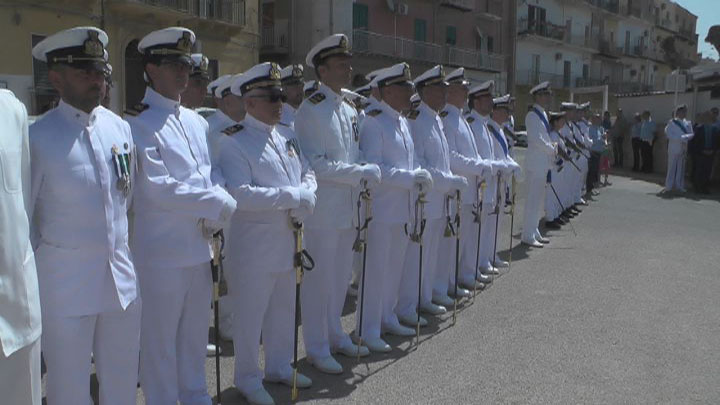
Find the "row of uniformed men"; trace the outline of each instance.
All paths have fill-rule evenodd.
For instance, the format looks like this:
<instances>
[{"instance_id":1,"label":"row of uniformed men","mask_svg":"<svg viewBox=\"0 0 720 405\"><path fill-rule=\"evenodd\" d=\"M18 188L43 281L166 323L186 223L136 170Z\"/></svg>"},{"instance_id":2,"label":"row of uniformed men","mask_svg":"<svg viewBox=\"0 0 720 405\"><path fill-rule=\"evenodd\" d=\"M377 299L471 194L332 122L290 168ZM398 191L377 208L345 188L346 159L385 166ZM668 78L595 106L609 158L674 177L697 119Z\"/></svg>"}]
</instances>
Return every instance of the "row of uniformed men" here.
<instances>
[{"instance_id":1,"label":"row of uniformed men","mask_svg":"<svg viewBox=\"0 0 720 405\"><path fill-rule=\"evenodd\" d=\"M227 226L226 266L235 353L235 385L251 403L273 403L263 386L258 361L261 332L265 354L265 380L290 384L294 303L293 234L289 219L305 223L307 248L315 258L316 268L307 274L301 292L305 341L309 362L326 373L343 372L332 353L354 356L390 351L380 332L411 336L412 330L400 324L426 323L415 311L441 315L453 301L447 295L455 293L450 242L442 233L458 204L463 224L459 280L463 287L480 288L505 264L495 256L495 229L502 210L504 184L519 171L503 129L510 110L510 96L492 99L492 81L469 89L462 68L446 76L440 65L412 79L405 63L377 71L371 83L370 105L359 115L344 89L353 74L347 37L338 33L316 44L305 61L318 75L317 89L298 108L293 122L283 120L284 98L279 68L271 63L259 64L214 89L223 106L208 122L181 104L191 73L194 32L176 27L155 31L139 41L148 86L142 103L127 112L125 121L103 107L106 33L94 27L77 27L49 37L33 48L33 56L48 63L50 80L61 95L60 104L31 127L32 175L31 210L40 288L49 404L72 404L88 402L87 380L92 352L100 385L101 403L134 403L138 349L140 353L140 381L148 404L211 403L205 383L204 360L211 289L209 238ZM341 327L340 317L353 266L352 246L360 220L354 209L361 185L373 194L362 310L362 345L357 345ZM417 294L419 249L403 232L421 221L412 210L420 192L426 195L422 291L419 304ZM415 86L421 103L405 115ZM306 388L312 381L299 374L297 384ZM291 68L290 73L299 84L301 73ZM482 223L479 238L470 225ZM459 190L463 202L450 200ZM456 296L468 296L468 290L460 288Z\"/></svg>"}]
</instances>

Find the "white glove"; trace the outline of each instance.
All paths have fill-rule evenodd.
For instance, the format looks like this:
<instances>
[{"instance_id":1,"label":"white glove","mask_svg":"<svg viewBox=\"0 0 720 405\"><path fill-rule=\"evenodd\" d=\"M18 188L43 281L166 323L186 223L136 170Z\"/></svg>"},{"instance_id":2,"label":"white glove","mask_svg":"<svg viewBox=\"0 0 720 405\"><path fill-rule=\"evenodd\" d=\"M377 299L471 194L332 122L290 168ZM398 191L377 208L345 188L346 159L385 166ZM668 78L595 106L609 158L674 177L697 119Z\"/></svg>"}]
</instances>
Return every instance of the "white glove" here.
<instances>
[{"instance_id":1,"label":"white glove","mask_svg":"<svg viewBox=\"0 0 720 405\"><path fill-rule=\"evenodd\" d=\"M210 240L213 236L213 235L219 231L225 226L226 222L215 221L207 218L203 218L198 221L198 225L201 229L204 238Z\"/></svg>"},{"instance_id":2,"label":"white glove","mask_svg":"<svg viewBox=\"0 0 720 405\"><path fill-rule=\"evenodd\" d=\"M488 161L487 161L483 159L477 159L476 162L476 166L479 170L478 177L485 178L491 175L492 173L492 168Z\"/></svg>"},{"instance_id":3,"label":"white glove","mask_svg":"<svg viewBox=\"0 0 720 405\"><path fill-rule=\"evenodd\" d=\"M312 209L306 208L308 207L301 206L300 208L292 209L290 211L290 215L293 219L296 222L300 222L300 223L304 222L304 220L312 214Z\"/></svg>"},{"instance_id":4,"label":"white glove","mask_svg":"<svg viewBox=\"0 0 720 405\"><path fill-rule=\"evenodd\" d=\"M375 164L367 164L362 166L362 179L367 181L369 187L375 186L380 184L381 180L381 172L379 166Z\"/></svg>"},{"instance_id":5,"label":"white glove","mask_svg":"<svg viewBox=\"0 0 720 405\"><path fill-rule=\"evenodd\" d=\"M493 175L497 175L498 172L504 172L506 168L506 166L503 162L499 161L492 161L491 164L493 170L492 171Z\"/></svg>"},{"instance_id":6,"label":"white glove","mask_svg":"<svg viewBox=\"0 0 720 405\"><path fill-rule=\"evenodd\" d=\"M520 165L515 162L511 162L510 165L510 172L516 176L520 175L521 171L521 169Z\"/></svg>"},{"instance_id":7,"label":"white glove","mask_svg":"<svg viewBox=\"0 0 720 405\"><path fill-rule=\"evenodd\" d=\"M300 207L308 208L312 212L316 203L316 197L315 193L303 187L299 187Z\"/></svg>"},{"instance_id":8,"label":"white glove","mask_svg":"<svg viewBox=\"0 0 720 405\"><path fill-rule=\"evenodd\" d=\"M458 176L454 175L451 178L451 185L452 191L459 190L463 190L468 186L468 182L466 178L462 176Z\"/></svg>"},{"instance_id":9,"label":"white glove","mask_svg":"<svg viewBox=\"0 0 720 405\"><path fill-rule=\"evenodd\" d=\"M415 184L422 188L422 189L426 191L432 188L433 184L432 176L427 170L423 169L417 169L414 173L414 180Z\"/></svg>"},{"instance_id":10,"label":"white glove","mask_svg":"<svg viewBox=\"0 0 720 405\"><path fill-rule=\"evenodd\" d=\"M225 224L230 220L237 207L237 203L235 199L223 188L219 186L215 186L218 193L222 195L224 202L223 206L221 209L219 217L218 222Z\"/></svg>"}]
</instances>

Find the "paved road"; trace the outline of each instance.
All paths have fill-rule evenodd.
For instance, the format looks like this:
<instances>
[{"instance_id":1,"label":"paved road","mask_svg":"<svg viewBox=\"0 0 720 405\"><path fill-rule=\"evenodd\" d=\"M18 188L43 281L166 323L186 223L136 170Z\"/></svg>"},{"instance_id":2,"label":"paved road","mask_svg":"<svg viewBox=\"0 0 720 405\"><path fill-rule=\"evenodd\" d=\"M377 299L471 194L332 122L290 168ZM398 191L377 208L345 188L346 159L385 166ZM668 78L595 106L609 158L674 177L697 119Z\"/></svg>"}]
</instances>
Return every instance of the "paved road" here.
<instances>
[{"instance_id":1,"label":"paved road","mask_svg":"<svg viewBox=\"0 0 720 405\"><path fill-rule=\"evenodd\" d=\"M611 177L612 186L604 189L574 222L577 237L568 229L549 232L552 243L540 251L514 247L512 269L497 279L492 287L479 295L474 305L464 305L454 327L447 316L423 329L420 347L415 349L408 340L389 338L394 350L389 355L374 355L358 364L352 359L340 358L347 372L333 378L317 373L303 360L301 370L315 380L312 389L301 391L300 402L316 404L351 404L540 403L720 403L720 201L687 197L660 197L656 178ZM246 403L232 386L232 356L222 357L223 405ZM289 403L289 389L271 384L266 385L278 403ZM207 376L210 393L215 393L214 360L207 359ZM354 326L353 304L348 302L344 321L348 331ZM516 243L522 220L517 220L515 230ZM227 355L233 348L225 344ZM144 403L140 392L138 404Z\"/></svg>"}]
</instances>

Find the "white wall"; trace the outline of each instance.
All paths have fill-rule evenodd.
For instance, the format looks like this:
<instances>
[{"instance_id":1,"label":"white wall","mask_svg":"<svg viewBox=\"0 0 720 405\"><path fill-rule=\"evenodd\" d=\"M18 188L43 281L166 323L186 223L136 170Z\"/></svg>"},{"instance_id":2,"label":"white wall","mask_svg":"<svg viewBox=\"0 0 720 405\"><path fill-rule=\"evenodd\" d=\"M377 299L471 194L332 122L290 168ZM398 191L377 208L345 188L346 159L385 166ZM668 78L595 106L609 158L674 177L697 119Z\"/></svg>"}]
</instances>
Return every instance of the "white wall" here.
<instances>
[{"instance_id":1,"label":"white wall","mask_svg":"<svg viewBox=\"0 0 720 405\"><path fill-rule=\"evenodd\" d=\"M33 79L31 75L16 75L0 74L0 81L7 85L7 89L13 92L18 99L25 104L28 111L32 111L32 99L31 90L33 87Z\"/></svg>"}]
</instances>

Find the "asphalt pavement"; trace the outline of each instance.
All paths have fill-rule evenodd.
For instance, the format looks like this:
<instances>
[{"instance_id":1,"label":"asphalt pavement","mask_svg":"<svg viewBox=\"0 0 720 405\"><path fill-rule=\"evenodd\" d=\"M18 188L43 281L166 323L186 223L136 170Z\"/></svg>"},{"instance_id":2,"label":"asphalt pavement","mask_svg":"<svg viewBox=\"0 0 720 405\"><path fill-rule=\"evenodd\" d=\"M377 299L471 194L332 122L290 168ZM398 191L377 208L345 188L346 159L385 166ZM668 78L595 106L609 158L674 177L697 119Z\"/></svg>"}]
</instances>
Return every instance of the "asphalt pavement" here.
<instances>
[{"instance_id":1,"label":"asphalt pavement","mask_svg":"<svg viewBox=\"0 0 720 405\"><path fill-rule=\"evenodd\" d=\"M301 345L300 371L313 379L313 387L300 391L299 404L511 404L720 403L720 200L692 195L660 195L660 176L633 177L625 171L622 176L611 176L612 185L603 189L573 222L577 237L568 226L547 233L552 242L543 249L529 249L518 245L522 221L523 184L521 184L513 237L512 268L496 278L492 286L478 295L474 303L463 302L455 326L450 313L440 318L429 317L430 325L423 328L419 347L411 339L387 338L394 350L386 355L374 354L360 361L337 356L346 371L340 376L327 376L315 371L305 360ZM246 403L232 384L232 344L224 341L221 362L222 405ZM290 388L274 384L265 385L278 404L290 403ZM347 332L354 328L354 300L348 299L343 320ZM215 394L214 359L206 359L208 391ZM502 256L508 258L509 228L502 229ZM139 389L138 404L145 404Z\"/></svg>"}]
</instances>

